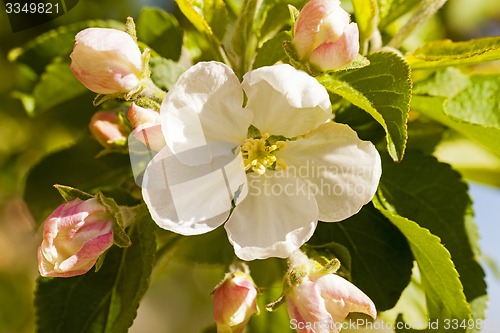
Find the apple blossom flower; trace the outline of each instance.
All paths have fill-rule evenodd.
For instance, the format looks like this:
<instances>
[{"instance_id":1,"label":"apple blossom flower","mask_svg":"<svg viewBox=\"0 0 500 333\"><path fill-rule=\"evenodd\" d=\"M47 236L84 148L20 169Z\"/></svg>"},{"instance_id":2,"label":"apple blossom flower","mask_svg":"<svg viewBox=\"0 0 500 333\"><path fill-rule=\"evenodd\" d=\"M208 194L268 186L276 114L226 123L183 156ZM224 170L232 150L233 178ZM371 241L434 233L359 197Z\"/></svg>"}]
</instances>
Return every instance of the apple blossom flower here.
<instances>
[{"instance_id":1,"label":"apple blossom flower","mask_svg":"<svg viewBox=\"0 0 500 333\"><path fill-rule=\"evenodd\" d=\"M315 230L318 220L330 222L341 221L356 213L371 200L377 188L381 172L380 156L372 143L360 140L355 132L346 125L331 122L331 106L327 90L312 77L285 64L259 68L244 75L242 84L228 66L215 62L200 62L186 71L168 93L161 106L162 130L167 144L149 163L145 171L142 184L143 196L153 219L162 228L184 235L195 235L210 232L224 223L228 238L240 260L251 260L272 257L286 258L308 240ZM248 101L243 107L245 93Z\"/></svg>"},{"instance_id":2,"label":"apple blossom flower","mask_svg":"<svg viewBox=\"0 0 500 333\"><path fill-rule=\"evenodd\" d=\"M342 327L342 323L350 312L357 312L364 313L375 319L377 314L373 301L363 292L349 281L333 273L326 271L315 261L308 258L305 254L298 250L289 259L289 274L291 274L291 283L285 296L289 315L291 319L291 325L298 333L338 333Z\"/></svg>"},{"instance_id":3,"label":"apple blossom flower","mask_svg":"<svg viewBox=\"0 0 500 333\"><path fill-rule=\"evenodd\" d=\"M345 10L340 7L340 1L336 0L310 0L303 8L300 12L294 28L294 36L292 42L295 47L297 53L300 58L307 61L322 71L333 70L342 68L351 63L359 52L359 31L356 23L350 23L349 15Z\"/></svg>"},{"instance_id":4,"label":"apple blossom flower","mask_svg":"<svg viewBox=\"0 0 500 333\"><path fill-rule=\"evenodd\" d=\"M127 114L127 117L134 129L132 133L137 141L138 140L151 149L158 151L165 145L165 142L161 128L160 115L157 111L139 106L134 103L133 102Z\"/></svg>"},{"instance_id":5,"label":"apple blossom flower","mask_svg":"<svg viewBox=\"0 0 500 333\"><path fill-rule=\"evenodd\" d=\"M129 131L125 127L121 118L116 113L107 111L97 111L92 117L89 125L89 129L94 138L105 148L110 149L120 147L125 145Z\"/></svg>"},{"instance_id":6,"label":"apple blossom flower","mask_svg":"<svg viewBox=\"0 0 500 333\"><path fill-rule=\"evenodd\" d=\"M74 49L70 56L72 60L70 68L79 81L90 90L96 93L103 94L128 93L136 88L140 85L140 79L144 70L141 52L137 44L131 36L123 31L107 28L88 28L81 31L76 35Z\"/></svg>"},{"instance_id":7,"label":"apple blossom flower","mask_svg":"<svg viewBox=\"0 0 500 333\"><path fill-rule=\"evenodd\" d=\"M241 333L244 329L252 315L259 312L256 301L257 293L256 287L249 273L247 265L245 270L233 270L225 276L224 280L216 287L213 293L214 299L214 317L218 332Z\"/></svg>"},{"instance_id":8,"label":"apple blossom flower","mask_svg":"<svg viewBox=\"0 0 500 333\"><path fill-rule=\"evenodd\" d=\"M103 205L93 198L84 201L77 198L61 205L45 220L43 231L43 240L38 250L38 265L40 274L45 277L70 277L84 274L89 271L96 262L99 256L113 245L112 218Z\"/></svg>"}]
</instances>

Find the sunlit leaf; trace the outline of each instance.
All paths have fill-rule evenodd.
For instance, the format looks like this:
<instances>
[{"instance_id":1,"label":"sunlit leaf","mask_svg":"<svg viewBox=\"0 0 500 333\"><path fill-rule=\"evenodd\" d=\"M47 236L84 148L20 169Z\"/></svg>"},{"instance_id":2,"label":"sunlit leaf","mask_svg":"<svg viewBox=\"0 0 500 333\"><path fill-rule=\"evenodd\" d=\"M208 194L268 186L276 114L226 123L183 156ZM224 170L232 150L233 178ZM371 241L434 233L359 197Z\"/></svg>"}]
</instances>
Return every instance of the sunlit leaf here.
<instances>
[{"instance_id":1,"label":"sunlit leaf","mask_svg":"<svg viewBox=\"0 0 500 333\"><path fill-rule=\"evenodd\" d=\"M369 65L361 68L336 72L319 77L318 80L331 92L341 96L353 104L369 113L384 129L386 133L387 146L389 153L394 160L402 160L405 151L407 136L407 122L411 92L410 70L404 59L392 52L381 52L372 54L367 57L371 61Z\"/></svg>"},{"instance_id":2,"label":"sunlit leaf","mask_svg":"<svg viewBox=\"0 0 500 333\"><path fill-rule=\"evenodd\" d=\"M477 64L485 62L499 60L500 58L500 37L488 37L462 42L454 42L450 40L433 41L421 46L414 51L409 53L405 56L408 62L413 69L421 69L452 66L461 66Z\"/></svg>"},{"instance_id":3,"label":"sunlit leaf","mask_svg":"<svg viewBox=\"0 0 500 333\"><path fill-rule=\"evenodd\" d=\"M429 230L406 218L397 215L384 207L383 203L377 200L374 200L376 206L381 212L386 217L403 233L408 240L413 254L418 265L421 276L422 287L425 292L430 323L438 319L442 325L444 325L444 320L467 320L471 318L471 310L469 305L462 290L462 285L459 279L459 275L455 268L449 252L442 244L440 238L430 233ZM432 329L417 330L411 329L399 329L398 332L411 332L415 331L424 332L432 332ZM465 332L465 329L458 328L452 332ZM445 326L439 326L443 332L453 330L445 330ZM402 320L401 316L398 321Z\"/></svg>"},{"instance_id":4,"label":"sunlit leaf","mask_svg":"<svg viewBox=\"0 0 500 333\"><path fill-rule=\"evenodd\" d=\"M397 164L387 158L383 160L383 171L379 189L380 193L397 214L413 221L423 228L427 229L434 235L438 237L450 253L454 264L460 276L460 280L467 300L471 301L486 294L486 285L484 281L484 272L479 263L473 249L474 244L468 232L467 224L470 213L471 201L467 193L468 187L462 180L460 174L452 169L449 165L439 162L434 157L428 156L416 151L408 151L403 161Z\"/></svg>"}]
</instances>

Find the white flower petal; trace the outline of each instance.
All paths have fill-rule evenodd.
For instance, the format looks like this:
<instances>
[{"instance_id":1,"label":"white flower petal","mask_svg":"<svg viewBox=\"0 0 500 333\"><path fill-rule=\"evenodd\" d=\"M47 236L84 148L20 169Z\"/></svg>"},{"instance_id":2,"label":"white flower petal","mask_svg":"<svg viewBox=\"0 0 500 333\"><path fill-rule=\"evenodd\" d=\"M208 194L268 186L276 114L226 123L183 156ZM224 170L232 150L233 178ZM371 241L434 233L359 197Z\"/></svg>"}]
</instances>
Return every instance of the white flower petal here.
<instances>
[{"instance_id":1,"label":"white flower petal","mask_svg":"<svg viewBox=\"0 0 500 333\"><path fill-rule=\"evenodd\" d=\"M355 214L367 203L371 200L377 188L381 174L381 163L379 154L371 142L360 140L355 132L349 126L331 122L323 125L298 140L288 142L285 149L276 153L277 158L283 158L288 166L288 172L305 180L310 184L312 192L315 196L319 209L319 220L327 222L334 222L343 220Z\"/></svg>"},{"instance_id":2,"label":"white flower petal","mask_svg":"<svg viewBox=\"0 0 500 333\"><path fill-rule=\"evenodd\" d=\"M153 159L146 168L142 185L143 196L153 219L160 227L184 235L194 235L208 232L218 227L228 218L232 200L243 200L247 192L246 176L244 170L241 154L222 156L215 160L210 164L190 166L181 163L166 145Z\"/></svg>"},{"instance_id":3,"label":"white flower petal","mask_svg":"<svg viewBox=\"0 0 500 333\"><path fill-rule=\"evenodd\" d=\"M281 135L289 138L301 135L325 122L332 117L330 100L326 89L313 78L304 72L297 70L286 64L262 67L245 74L242 86L248 97L246 108L250 109L254 115L253 125L263 133L268 133L272 135Z\"/></svg>"},{"instance_id":4,"label":"white flower petal","mask_svg":"<svg viewBox=\"0 0 500 333\"><path fill-rule=\"evenodd\" d=\"M249 192L245 200L236 207L225 225L229 240L234 247L236 255L243 260L264 259L270 257L276 257L285 258L302 245L312 236L317 224L318 209L314 198L311 194L307 185L300 178L286 177L282 173L278 173L268 170L265 174L260 176L254 173L247 174L248 180Z\"/></svg>"},{"instance_id":5,"label":"white flower petal","mask_svg":"<svg viewBox=\"0 0 500 333\"><path fill-rule=\"evenodd\" d=\"M325 299L328 312L334 316L335 321L341 321L345 319L350 312L356 312L365 313L375 319L377 314L375 306L372 300L362 291L353 284L340 276L333 274L328 274L322 276L315 281L321 291L321 295Z\"/></svg>"},{"instance_id":6,"label":"white flower petal","mask_svg":"<svg viewBox=\"0 0 500 333\"><path fill-rule=\"evenodd\" d=\"M321 296L320 290L316 284L308 280L304 279L301 283L292 287L292 291L287 297L287 304L290 317L297 320L297 323L301 323L304 327L313 327L315 333L338 333L335 326L332 316L327 310L325 303L325 299ZM308 330L304 330L304 332L312 332Z\"/></svg>"},{"instance_id":7,"label":"white flower petal","mask_svg":"<svg viewBox=\"0 0 500 333\"><path fill-rule=\"evenodd\" d=\"M165 136L165 141L172 151L177 154L201 147L207 147L208 142L222 142L231 143L233 148L237 145L241 145L246 138L247 132L253 118L251 112L242 108L243 100L243 92L239 80L228 66L215 62L202 62L193 66L185 72L181 76L165 97L160 109L162 129ZM209 162L206 158L201 156L200 161ZM189 162L181 157L182 162Z\"/></svg>"}]
</instances>

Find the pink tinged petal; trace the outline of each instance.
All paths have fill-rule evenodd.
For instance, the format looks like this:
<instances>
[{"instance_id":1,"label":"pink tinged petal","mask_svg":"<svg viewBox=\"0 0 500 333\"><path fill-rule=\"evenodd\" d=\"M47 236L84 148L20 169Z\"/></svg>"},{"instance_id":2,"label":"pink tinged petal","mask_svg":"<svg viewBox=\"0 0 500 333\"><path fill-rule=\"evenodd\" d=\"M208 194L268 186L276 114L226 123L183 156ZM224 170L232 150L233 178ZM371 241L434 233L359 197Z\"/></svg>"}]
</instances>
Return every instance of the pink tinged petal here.
<instances>
[{"instance_id":1,"label":"pink tinged petal","mask_svg":"<svg viewBox=\"0 0 500 333\"><path fill-rule=\"evenodd\" d=\"M301 325L296 325L307 329L296 331L300 332L327 333L333 332L338 333L332 317L326 308L325 301L321 295L320 290L316 284L308 280L304 280L299 284L292 287L293 289L287 297L287 304L290 317L302 323Z\"/></svg>"},{"instance_id":2,"label":"pink tinged petal","mask_svg":"<svg viewBox=\"0 0 500 333\"><path fill-rule=\"evenodd\" d=\"M357 312L364 313L371 316L374 319L376 319L377 313L374 303L369 297L353 284L338 275L332 274L328 274L320 277L315 281L319 288L322 296L326 301L326 305L328 310L334 317L336 321L341 321L345 319L350 312Z\"/></svg>"},{"instance_id":3,"label":"pink tinged petal","mask_svg":"<svg viewBox=\"0 0 500 333\"><path fill-rule=\"evenodd\" d=\"M160 124L155 125L141 125L134 129L132 133L135 139L139 141L149 148L155 151L159 151L166 145L165 141Z\"/></svg>"},{"instance_id":4,"label":"pink tinged petal","mask_svg":"<svg viewBox=\"0 0 500 333\"><path fill-rule=\"evenodd\" d=\"M128 131L125 130L122 119L115 113L106 111L100 111L95 113L92 117L89 125L89 129L95 139L104 147L109 148L113 146L113 142L121 141L125 142Z\"/></svg>"},{"instance_id":5,"label":"pink tinged petal","mask_svg":"<svg viewBox=\"0 0 500 333\"><path fill-rule=\"evenodd\" d=\"M312 77L301 71L295 69L287 64L264 67L252 71L245 74L242 86L248 97L246 108L251 110L254 115L253 125L263 133L268 133L272 135L281 135L290 138L303 134L332 118L330 101L326 89Z\"/></svg>"},{"instance_id":6,"label":"pink tinged petal","mask_svg":"<svg viewBox=\"0 0 500 333\"><path fill-rule=\"evenodd\" d=\"M113 243L113 234L111 230L110 231L92 239L85 243L77 253L60 263L59 270L65 272L66 277L84 274L92 268L100 255L106 251Z\"/></svg>"},{"instance_id":7,"label":"pink tinged petal","mask_svg":"<svg viewBox=\"0 0 500 333\"><path fill-rule=\"evenodd\" d=\"M236 155L230 154L213 159L211 163L196 165L188 165L184 164L165 146L154 158L146 168L142 185L143 196L153 219L161 228L185 235L194 235L208 232L220 226L228 217L232 205L232 201L243 200L247 193L246 180L241 154Z\"/></svg>"},{"instance_id":8,"label":"pink tinged petal","mask_svg":"<svg viewBox=\"0 0 500 333\"><path fill-rule=\"evenodd\" d=\"M165 141L161 126L160 114L155 110L144 108L132 103L127 114L127 118L134 129L132 133L134 137L134 139L139 141L147 147L153 150L158 151L162 149L165 145ZM134 147L134 149L140 149L135 147Z\"/></svg>"},{"instance_id":9,"label":"pink tinged petal","mask_svg":"<svg viewBox=\"0 0 500 333\"><path fill-rule=\"evenodd\" d=\"M247 132L253 117L252 113L243 109L243 92L238 79L231 68L221 63L213 62L200 62L184 72L166 96L162 104L160 113L163 132L167 144L175 155L204 147L208 150L212 149L211 142L220 143L228 143L229 150L242 144L246 138ZM186 155L178 157L186 163L191 163ZM209 160L201 158L206 164Z\"/></svg>"},{"instance_id":10,"label":"pink tinged petal","mask_svg":"<svg viewBox=\"0 0 500 333\"><path fill-rule=\"evenodd\" d=\"M311 53L309 61L321 70L325 71L328 70L339 69L346 66L351 63L359 52L359 31L356 23L351 23L346 28L344 32L337 41L327 42L320 45Z\"/></svg>"},{"instance_id":11,"label":"pink tinged petal","mask_svg":"<svg viewBox=\"0 0 500 333\"><path fill-rule=\"evenodd\" d=\"M288 172L302 178L309 184L318 204L319 210L319 220L327 222L341 221L357 213L361 207L370 201L377 189L381 173L381 163L379 153L371 142L360 140L357 136L356 132L346 125L329 122L310 132L304 138L287 142L287 148L274 154L279 158L283 158L288 165Z\"/></svg>"},{"instance_id":12,"label":"pink tinged petal","mask_svg":"<svg viewBox=\"0 0 500 333\"><path fill-rule=\"evenodd\" d=\"M225 325L232 327L247 323L251 315L258 312L256 301L257 293L256 287L251 280L243 274L234 274L233 276L223 282L214 292L214 318L218 325Z\"/></svg>"},{"instance_id":13,"label":"pink tinged petal","mask_svg":"<svg viewBox=\"0 0 500 333\"><path fill-rule=\"evenodd\" d=\"M96 199L85 200L75 199L60 206L49 216L44 225L43 241L38 250L39 271L42 276L67 277L84 274L93 267L99 256L107 250L113 243L112 222L104 207L98 203Z\"/></svg>"},{"instance_id":14,"label":"pink tinged petal","mask_svg":"<svg viewBox=\"0 0 500 333\"><path fill-rule=\"evenodd\" d=\"M307 3L300 12L299 16L295 24L293 42L300 58L306 57L319 45L323 43L337 40L342 34L345 28L349 23L349 15L340 6L340 1L334 0L312 0Z\"/></svg>"},{"instance_id":15,"label":"pink tinged petal","mask_svg":"<svg viewBox=\"0 0 500 333\"><path fill-rule=\"evenodd\" d=\"M159 112L152 109L144 108L133 103L132 104L127 113L127 118L131 124L134 129L140 126L160 124L160 116Z\"/></svg>"},{"instance_id":16,"label":"pink tinged petal","mask_svg":"<svg viewBox=\"0 0 500 333\"><path fill-rule=\"evenodd\" d=\"M243 260L265 259L271 257L285 258L302 245L311 237L316 227L318 212L316 203L308 188L300 179L268 170L265 175L260 176L254 173L247 174L249 190L247 197L236 207L225 225L229 240L233 246L238 257Z\"/></svg>"},{"instance_id":17,"label":"pink tinged petal","mask_svg":"<svg viewBox=\"0 0 500 333\"><path fill-rule=\"evenodd\" d=\"M137 45L130 35L122 31L113 29L95 28L88 28L78 33L75 38L76 42L71 56L72 62L70 68L78 79L90 90L102 94L107 94L128 92L134 88L139 84L139 78L142 73L142 55Z\"/></svg>"}]
</instances>

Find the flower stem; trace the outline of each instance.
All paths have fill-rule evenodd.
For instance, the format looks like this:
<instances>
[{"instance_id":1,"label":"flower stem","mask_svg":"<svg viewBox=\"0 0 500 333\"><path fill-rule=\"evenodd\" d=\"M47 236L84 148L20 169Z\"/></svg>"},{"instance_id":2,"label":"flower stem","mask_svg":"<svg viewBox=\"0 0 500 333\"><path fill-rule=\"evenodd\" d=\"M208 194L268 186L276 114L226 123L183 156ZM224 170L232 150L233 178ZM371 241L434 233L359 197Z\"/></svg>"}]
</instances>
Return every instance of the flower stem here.
<instances>
[{"instance_id":1,"label":"flower stem","mask_svg":"<svg viewBox=\"0 0 500 333\"><path fill-rule=\"evenodd\" d=\"M167 93L155 85L153 81L149 78L148 78L146 82L146 85L144 89L140 92L138 97L146 98L152 100L157 103L161 104L166 94Z\"/></svg>"},{"instance_id":2,"label":"flower stem","mask_svg":"<svg viewBox=\"0 0 500 333\"><path fill-rule=\"evenodd\" d=\"M406 38L416 27L422 23L428 18L435 14L446 2L448 0L426 0L422 1L416 15L411 18L398 32L392 39L389 43L388 46L395 48L398 48Z\"/></svg>"}]
</instances>

